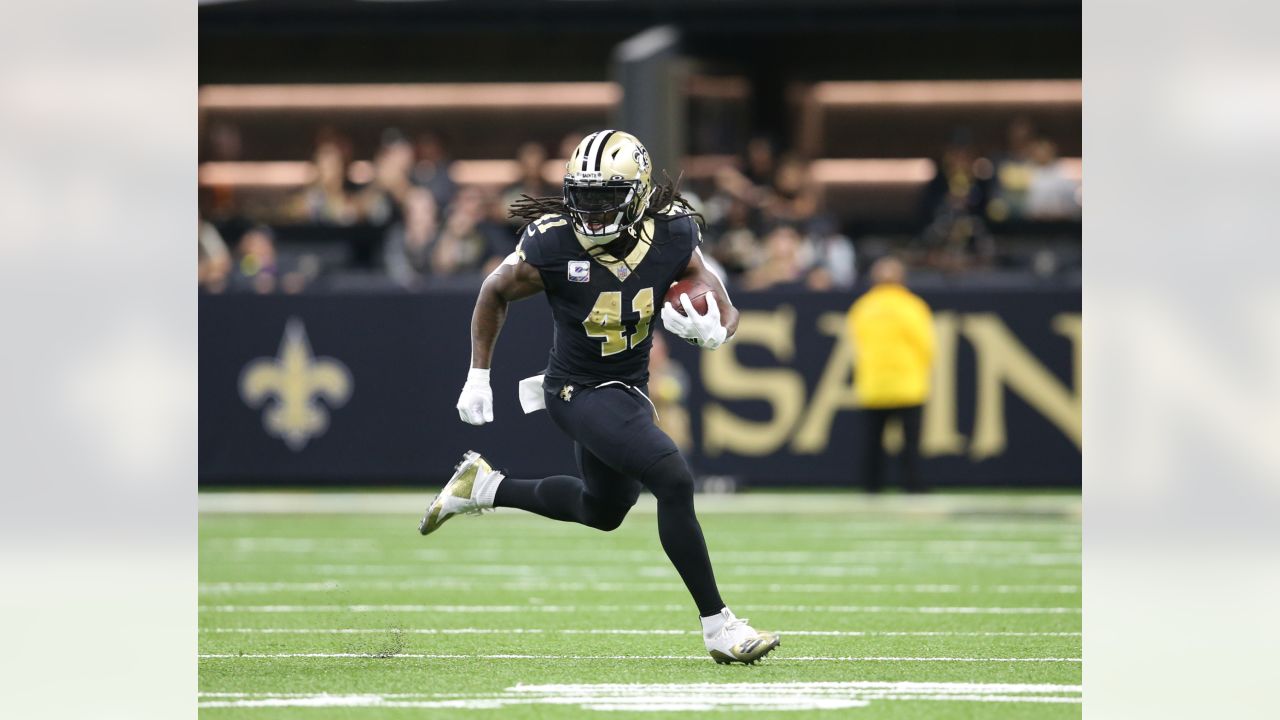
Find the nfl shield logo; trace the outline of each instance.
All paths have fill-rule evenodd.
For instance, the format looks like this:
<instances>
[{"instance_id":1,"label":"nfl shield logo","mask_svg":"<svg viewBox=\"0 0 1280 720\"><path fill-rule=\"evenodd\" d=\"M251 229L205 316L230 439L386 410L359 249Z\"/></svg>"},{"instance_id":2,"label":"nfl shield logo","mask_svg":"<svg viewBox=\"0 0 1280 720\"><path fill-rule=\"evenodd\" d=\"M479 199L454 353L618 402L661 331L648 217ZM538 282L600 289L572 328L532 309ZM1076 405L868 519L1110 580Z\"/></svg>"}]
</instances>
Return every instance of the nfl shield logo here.
<instances>
[{"instance_id":1,"label":"nfl shield logo","mask_svg":"<svg viewBox=\"0 0 1280 720\"><path fill-rule=\"evenodd\" d=\"M590 265L588 261L570 261L568 264L568 279L572 282L579 282L584 283L589 282Z\"/></svg>"},{"instance_id":2,"label":"nfl shield logo","mask_svg":"<svg viewBox=\"0 0 1280 720\"><path fill-rule=\"evenodd\" d=\"M625 264L618 267L616 273L619 280L625 280L631 273L631 269Z\"/></svg>"}]
</instances>

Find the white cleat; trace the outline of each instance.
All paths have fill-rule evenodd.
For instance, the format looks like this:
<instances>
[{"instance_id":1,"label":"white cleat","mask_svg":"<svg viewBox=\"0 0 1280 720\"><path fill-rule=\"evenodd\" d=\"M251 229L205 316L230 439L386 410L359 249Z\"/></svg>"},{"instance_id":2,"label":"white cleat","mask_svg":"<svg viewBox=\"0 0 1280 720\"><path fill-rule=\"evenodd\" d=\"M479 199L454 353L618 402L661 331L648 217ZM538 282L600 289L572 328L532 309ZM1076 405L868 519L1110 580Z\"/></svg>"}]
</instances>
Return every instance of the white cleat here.
<instances>
[{"instance_id":1,"label":"white cleat","mask_svg":"<svg viewBox=\"0 0 1280 720\"><path fill-rule=\"evenodd\" d=\"M702 619L705 645L709 653L718 664L729 664L735 662L751 665L780 645L780 638L774 633L758 632L748 624L748 620L737 618L727 607L722 609L719 615Z\"/></svg>"},{"instance_id":2,"label":"white cleat","mask_svg":"<svg viewBox=\"0 0 1280 720\"><path fill-rule=\"evenodd\" d=\"M453 475L431 502L419 526L419 531L423 536L433 532L452 516L460 514L478 514L493 507L497 486L504 477L502 473L495 470L476 452L468 451L457 466Z\"/></svg>"}]
</instances>

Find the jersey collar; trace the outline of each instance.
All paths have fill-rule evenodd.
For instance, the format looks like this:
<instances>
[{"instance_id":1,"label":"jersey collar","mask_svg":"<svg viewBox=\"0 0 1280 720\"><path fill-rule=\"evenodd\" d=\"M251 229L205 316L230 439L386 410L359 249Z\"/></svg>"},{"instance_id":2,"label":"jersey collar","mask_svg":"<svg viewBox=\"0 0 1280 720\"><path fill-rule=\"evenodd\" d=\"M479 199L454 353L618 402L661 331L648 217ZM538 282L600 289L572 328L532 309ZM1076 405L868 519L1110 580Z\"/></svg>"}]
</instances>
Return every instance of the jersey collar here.
<instances>
[{"instance_id":1,"label":"jersey collar","mask_svg":"<svg viewBox=\"0 0 1280 720\"><path fill-rule=\"evenodd\" d=\"M627 255L624 262L607 253L591 253L593 259L608 270L621 281L624 281L630 276L643 260L650 248L650 243L640 240ZM642 233L648 237L653 238L654 222L653 218L645 218ZM575 237L584 250L589 250L594 246L578 237L575 232Z\"/></svg>"}]
</instances>

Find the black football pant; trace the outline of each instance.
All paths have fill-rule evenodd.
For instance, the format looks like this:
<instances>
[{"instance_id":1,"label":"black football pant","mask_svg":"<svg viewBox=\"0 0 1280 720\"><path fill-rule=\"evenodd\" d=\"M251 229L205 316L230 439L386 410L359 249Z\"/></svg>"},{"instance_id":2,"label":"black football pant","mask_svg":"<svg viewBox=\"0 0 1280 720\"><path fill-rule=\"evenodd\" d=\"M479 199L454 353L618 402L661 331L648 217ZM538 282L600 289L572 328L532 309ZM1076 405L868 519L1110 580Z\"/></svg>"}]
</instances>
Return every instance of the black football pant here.
<instances>
[{"instance_id":1,"label":"black football pant","mask_svg":"<svg viewBox=\"0 0 1280 720\"><path fill-rule=\"evenodd\" d=\"M693 476L672 440L655 425L651 403L635 390L616 385L593 388L574 385L568 401L561 398L564 382L548 380L544 385L547 408L554 422L572 439L581 478L562 475L533 480L505 478L498 488L494 505L526 510L552 519L574 522L605 531L616 529L637 500L642 486L657 498L658 529L662 547L689 590L702 617L718 613L724 606L717 588L702 531L694 511Z\"/></svg>"},{"instance_id":2,"label":"black football pant","mask_svg":"<svg viewBox=\"0 0 1280 720\"><path fill-rule=\"evenodd\" d=\"M918 471L919 445L921 429L922 405L887 408L868 408L861 411L861 428L863 456L862 470L865 487L868 492L879 492L884 489L888 455L884 448L883 438L886 425L890 419L897 418L901 422L904 442L899 455L900 479L903 488L909 492L924 492L928 489L919 478Z\"/></svg>"}]
</instances>

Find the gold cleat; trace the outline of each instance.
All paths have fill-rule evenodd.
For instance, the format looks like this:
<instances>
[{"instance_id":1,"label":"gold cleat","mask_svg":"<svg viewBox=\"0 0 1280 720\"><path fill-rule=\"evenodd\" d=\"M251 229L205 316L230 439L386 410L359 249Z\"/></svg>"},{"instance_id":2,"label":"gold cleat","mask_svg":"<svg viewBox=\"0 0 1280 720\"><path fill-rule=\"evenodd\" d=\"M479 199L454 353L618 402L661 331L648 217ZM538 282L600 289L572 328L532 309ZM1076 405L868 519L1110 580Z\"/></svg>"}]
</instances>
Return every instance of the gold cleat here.
<instances>
[{"instance_id":1,"label":"gold cleat","mask_svg":"<svg viewBox=\"0 0 1280 720\"><path fill-rule=\"evenodd\" d=\"M727 654L718 650L713 649L709 651L712 658L719 664L728 665L736 662L748 665L752 665L763 658L780 645L780 639L776 634L762 632L755 637L732 647Z\"/></svg>"},{"instance_id":2,"label":"gold cleat","mask_svg":"<svg viewBox=\"0 0 1280 720\"><path fill-rule=\"evenodd\" d=\"M433 532L452 516L459 514L478 514L492 507L497 485L504 476L495 470L475 451L468 451L456 467L453 475L429 505L419 525L420 534L427 535Z\"/></svg>"},{"instance_id":3,"label":"gold cleat","mask_svg":"<svg viewBox=\"0 0 1280 720\"><path fill-rule=\"evenodd\" d=\"M757 631L749 625L749 621L743 618L738 618L726 607L716 616L710 616L702 618L705 645L712 658L719 664L741 663L750 665L764 657L781 643L778 634ZM709 632L707 628L716 628Z\"/></svg>"}]
</instances>

